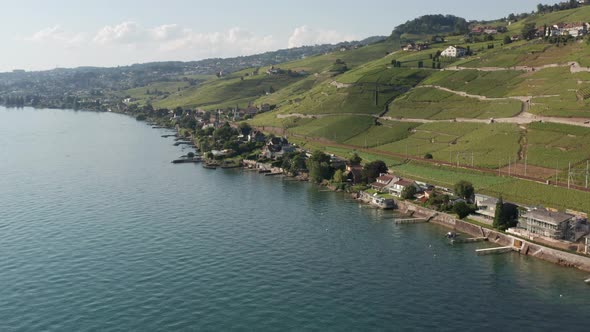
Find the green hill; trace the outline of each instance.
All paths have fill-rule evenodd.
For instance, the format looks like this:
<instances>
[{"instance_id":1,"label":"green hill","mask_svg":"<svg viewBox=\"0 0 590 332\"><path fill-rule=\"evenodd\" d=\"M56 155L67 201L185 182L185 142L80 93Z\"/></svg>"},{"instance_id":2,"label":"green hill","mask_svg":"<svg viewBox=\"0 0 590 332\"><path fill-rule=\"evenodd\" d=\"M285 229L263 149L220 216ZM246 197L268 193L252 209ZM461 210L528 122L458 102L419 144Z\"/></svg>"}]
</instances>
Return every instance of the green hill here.
<instances>
[{"instance_id":1,"label":"green hill","mask_svg":"<svg viewBox=\"0 0 590 332\"><path fill-rule=\"evenodd\" d=\"M549 179L568 180L564 170L570 165L579 170L590 158L590 112L590 39L586 36L576 38L564 36L558 39L538 37L527 40L521 35L525 26L541 27L565 23L590 22L590 5L574 9L517 16L509 22L505 20L471 23L454 16L428 15L398 26L387 40L357 48L348 48L267 67L245 69L220 78L214 77L198 85L179 88L173 84L160 88L169 90L169 95L153 103L154 107L186 107L210 110L268 104L277 106L273 111L257 115L249 121L252 126L268 128L291 137L308 147L318 147L341 154L356 148L368 159L381 158L402 165L399 173L422 177L435 182L445 175L439 171L427 171L432 165L416 165L416 161L403 163L405 158L421 158L428 154L437 162L504 172L523 173L527 166L531 167L528 175L543 181ZM450 46L460 46L467 49L468 55L460 58L441 57L441 52ZM470 32L475 26L507 26L507 31L489 35ZM419 51L405 51L401 48L412 42L431 42L426 49ZM492 192L514 189L505 181L493 182ZM572 179L578 185L585 185L579 171ZM474 171L455 170L469 178ZM134 95L140 98L143 90L139 88Z\"/></svg>"}]
</instances>

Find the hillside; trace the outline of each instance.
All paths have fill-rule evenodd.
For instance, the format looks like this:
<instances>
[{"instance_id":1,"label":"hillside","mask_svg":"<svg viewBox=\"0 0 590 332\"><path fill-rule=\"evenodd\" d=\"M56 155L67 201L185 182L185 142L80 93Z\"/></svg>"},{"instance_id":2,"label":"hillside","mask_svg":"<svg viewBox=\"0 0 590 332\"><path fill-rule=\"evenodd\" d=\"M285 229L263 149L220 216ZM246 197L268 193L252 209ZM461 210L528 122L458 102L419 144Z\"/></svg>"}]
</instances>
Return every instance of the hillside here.
<instances>
[{"instance_id":1,"label":"hillside","mask_svg":"<svg viewBox=\"0 0 590 332\"><path fill-rule=\"evenodd\" d=\"M400 173L440 183L447 183L451 177L482 175L472 180L479 188L524 201L532 199L523 194L517 198L515 186L527 187L520 182L489 180L496 175L517 175L542 181L564 182L582 187L586 186L586 166L590 158L590 42L588 27L577 29L590 21L590 5L572 9L540 11L534 14L510 15L506 18L485 22L472 22L450 15L427 15L398 26L389 38L373 40L368 44L344 44L314 55L282 62L249 67L219 75L177 75L171 80L150 81L125 89L115 89L107 95L114 99L127 99L126 104L116 104L122 110L144 106L148 109L187 109L214 111L229 120L246 120L253 126L288 137L309 148L321 148L343 156L355 149L369 160L384 159ZM452 46L465 54L459 57L444 56L443 52ZM539 194L548 191L540 187Z\"/></svg>"}]
</instances>

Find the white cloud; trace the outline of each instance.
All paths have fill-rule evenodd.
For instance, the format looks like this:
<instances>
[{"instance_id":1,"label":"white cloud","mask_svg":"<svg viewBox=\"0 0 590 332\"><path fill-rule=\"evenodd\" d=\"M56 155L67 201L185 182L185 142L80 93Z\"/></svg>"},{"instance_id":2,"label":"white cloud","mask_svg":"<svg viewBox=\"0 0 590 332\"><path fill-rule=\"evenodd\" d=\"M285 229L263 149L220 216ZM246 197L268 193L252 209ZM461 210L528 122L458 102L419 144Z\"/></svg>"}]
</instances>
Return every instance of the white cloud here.
<instances>
[{"instance_id":1,"label":"white cloud","mask_svg":"<svg viewBox=\"0 0 590 332\"><path fill-rule=\"evenodd\" d=\"M306 25L304 25L294 29L294 30L288 41L288 47L291 48L309 45L336 43L346 41L357 40L359 37L351 34L344 34L334 30L314 29Z\"/></svg>"},{"instance_id":2,"label":"white cloud","mask_svg":"<svg viewBox=\"0 0 590 332\"><path fill-rule=\"evenodd\" d=\"M117 46L136 46L141 45L164 54L172 53L177 57L183 54L187 57L192 54L193 58L233 56L267 51L279 47L277 43L272 36L260 36L238 27L231 28L225 31L209 32L197 32L176 24L166 24L150 28L145 28L135 22L131 21L101 28L93 39L95 43L102 45Z\"/></svg>"},{"instance_id":3,"label":"white cloud","mask_svg":"<svg viewBox=\"0 0 590 332\"><path fill-rule=\"evenodd\" d=\"M134 44L146 41L149 37L149 33L137 23L132 21L126 21L128 22L123 22L117 25L110 26L106 26L99 30L93 39L95 43L104 44Z\"/></svg>"},{"instance_id":4,"label":"white cloud","mask_svg":"<svg viewBox=\"0 0 590 332\"><path fill-rule=\"evenodd\" d=\"M86 39L83 33L74 33L66 31L58 25L51 27L47 27L40 30L35 33L31 36L23 38L24 40L33 42L38 43L56 43L67 46L71 46L85 42Z\"/></svg>"}]
</instances>

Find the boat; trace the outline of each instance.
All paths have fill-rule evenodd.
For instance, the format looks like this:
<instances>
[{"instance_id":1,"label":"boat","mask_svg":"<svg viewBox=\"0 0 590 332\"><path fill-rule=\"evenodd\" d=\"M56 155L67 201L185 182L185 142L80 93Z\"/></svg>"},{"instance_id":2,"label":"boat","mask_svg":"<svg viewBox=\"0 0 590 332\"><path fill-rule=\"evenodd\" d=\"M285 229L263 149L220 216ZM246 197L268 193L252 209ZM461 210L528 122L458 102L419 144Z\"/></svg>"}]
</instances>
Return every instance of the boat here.
<instances>
[{"instance_id":1,"label":"boat","mask_svg":"<svg viewBox=\"0 0 590 332\"><path fill-rule=\"evenodd\" d=\"M589 285L590 285L590 277L589 277L583 281L585 282L585 283Z\"/></svg>"}]
</instances>

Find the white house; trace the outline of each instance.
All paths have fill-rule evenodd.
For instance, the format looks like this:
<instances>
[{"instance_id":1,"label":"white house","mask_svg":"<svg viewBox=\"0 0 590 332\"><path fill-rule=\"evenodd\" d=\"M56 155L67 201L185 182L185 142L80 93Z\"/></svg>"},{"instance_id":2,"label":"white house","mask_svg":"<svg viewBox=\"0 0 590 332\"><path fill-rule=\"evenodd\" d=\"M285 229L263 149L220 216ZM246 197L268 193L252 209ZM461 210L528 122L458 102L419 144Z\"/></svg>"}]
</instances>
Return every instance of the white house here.
<instances>
[{"instance_id":1,"label":"white house","mask_svg":"<svg viewBox=\"0 0 590 332\"><path fill-rule=\"evenodd\" d=\"M410 186L416 186L415 182L407 180L401 179L396 182L392 184L390 184L389 189L390 193L393 195L400 197L405 188L409 187Z\"/></svg>"},{"instance_id":2,"label":"white house","mask_svg":"<svg viewBox=\"0 0 590 332\"><path fill-rule=\"evenodd\" d=\"M459 46L448 46L443 52L442 50L441 56L446 57L455 57L453 58L461 57L465 56L467 53L467 49Z\"/></svg>"}]
</instances>

